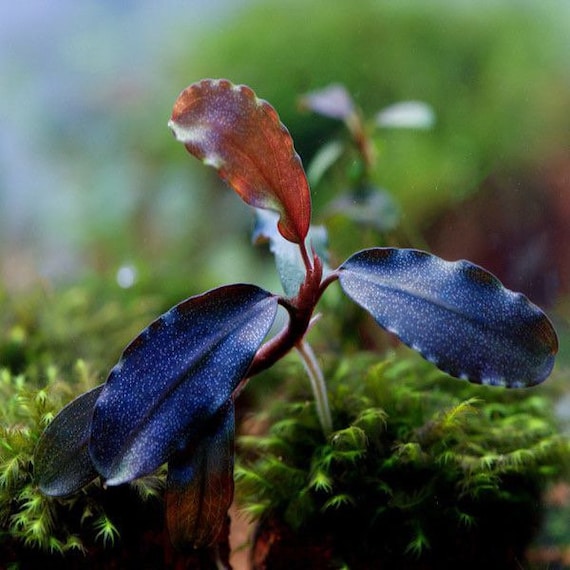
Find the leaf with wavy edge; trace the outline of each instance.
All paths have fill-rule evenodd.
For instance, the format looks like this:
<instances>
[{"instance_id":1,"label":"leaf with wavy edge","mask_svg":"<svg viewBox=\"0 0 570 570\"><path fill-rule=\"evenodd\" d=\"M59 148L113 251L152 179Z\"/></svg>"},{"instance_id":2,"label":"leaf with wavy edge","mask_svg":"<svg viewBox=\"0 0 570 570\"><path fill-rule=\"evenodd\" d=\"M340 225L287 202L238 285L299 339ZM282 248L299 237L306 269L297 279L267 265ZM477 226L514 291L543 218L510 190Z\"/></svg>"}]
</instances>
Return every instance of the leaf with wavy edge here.
<instances>
[{"instance_id":1,"label":"leaf with wavy edge","mask_svg":"<svg viewBox=\"0 0 570 570\"><path fill-rule=\"evenodd\" d=\"M219 540L227 521L227 513L232 502L234 490L233 472L234 462L234 434L235 430L233 402L229 401L217 414L211 431L201 437L197 444L172 457L168 465L168 471L166 497L166 513L169 535L174 545L180 548L191 546L196 548L212 546Z\"/></svg>"},{"instance_id":2,"label":"leaf with wavy edge","mask_svg":"<svg viewBox=\"0 0 570 570\"><path fill-rule=\"evenodd\" d=\"M109 485L117 485L152 472L176 453L201 437L208 422L226 403L246 373L253 358L272 324L276 314L278 301L276 296L253 285L240 284L222 287L188 299L177 305L154 322L131 342L112 371L95 405L91 427L90 454L97 471L106 478Z\"/></svg>"},{"instance_id":3,"label":"leaf with wavy edge","mask_svg":"<svg viewBox=\"0 0 570 570\"><path fill-rule=\"evenodd\" d=\"M449 374L478 383L511 387L524 387L540 383L550 374L558 347L558 340L553 327L546 315L523 295L506 289L497 278L480 267L466 261L449 262L422 251L410 249L375 248L359 252L350 257L339 269L339 281L346 294L370 313L380 326L392 332L405 343Z\"/></svg>"},{"instance_id":4,"label":"leaf with wavy edge","mask_svg":"<svg viewBox=\"0 0 570 570\"><path fill-rule=\"evenodd\" d=\"M174 105L172 115L168 124L178 141L182 142L189 152L216 169L245 202L255 207L274 210L280 213L279 231L286 239L295 243L303 243L308 231L311 213L310 194L307 180L299 157L294 148L292 139L286 127L280 122L277 112L268 102L258 98L248 86L235 85L226 80L207 79L191 85L180 94Z\"/></svg>"}]
</instances>

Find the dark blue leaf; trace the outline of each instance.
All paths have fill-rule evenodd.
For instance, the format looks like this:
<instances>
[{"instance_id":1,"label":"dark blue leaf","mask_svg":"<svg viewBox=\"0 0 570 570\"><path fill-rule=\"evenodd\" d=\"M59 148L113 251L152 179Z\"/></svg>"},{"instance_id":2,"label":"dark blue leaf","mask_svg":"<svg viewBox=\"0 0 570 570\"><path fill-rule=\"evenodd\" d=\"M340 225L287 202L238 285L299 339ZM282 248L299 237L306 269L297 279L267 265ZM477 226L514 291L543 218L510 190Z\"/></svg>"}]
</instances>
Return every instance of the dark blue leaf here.
<instances>
[{"instance_id":1,"label":"dark blue leaf","mask_svg":"<svg viewBox=\"0 0 570 570\"><path fill-rule=\"evenodd\" d=\"M448 373L474 382L512 387L530 386L541 382L550 374L558 347L556 334L548 318L522 294L509 291L491 274L480 267L466 261L448 262L422 251L408 249L376 248L355 253L339 269L339 281L346 294L372 314L378 324L397 335L401 340Z\"/></svg>"},{"instance_id":2,"label":"dark blue leaf","mask_svg":"<svg viewBox=\"0 0 570 570\"><path fill-rule=\"evenodd\" d=\"M274 320L277 308L277 297L253 285L234 285L219 288L180 303L149 326L127 347L119 363L114 367L96 404L92 424L90 451L95 466L111 485L123 483L153 471L177 452L185 448L188 442L200 437L206 424L230 398L233 391L244 377L253 358Z\"/></svg>"},{"instance_id":3,"label":"dark blue leaf","mask_svg":"<svg viewBox=\"0 0 570 570\"><path fill-rule=\"evenodd\" d=\"M41 491L47 495L56 496L63 496L71 494L78 490L96 477L97 473L91 461L88 450L89 429L95 403L102 390L103 386L99 386L77 398L63 408L60 412L44 431L37 444L34 456L34 472L36 481Z\"/></svg>"},{"instance_id":4,"label":"dark blue leaf","mask_svg":"<svg viewBox=\"0 0 570 570\"><path fill-rule=\"evenodd\" d=\"M234 485L233 476L234 454L234 409L233 402L229 401L216 416L211 430L198 441L196 446L192 446L171 458L168 465L168 472L166 498L167 523L170 537L174 545L180 548L191 546L196 548L211 546L219 540L227 522L227 513L233 498Z\"/></svg>"}]
</instances>

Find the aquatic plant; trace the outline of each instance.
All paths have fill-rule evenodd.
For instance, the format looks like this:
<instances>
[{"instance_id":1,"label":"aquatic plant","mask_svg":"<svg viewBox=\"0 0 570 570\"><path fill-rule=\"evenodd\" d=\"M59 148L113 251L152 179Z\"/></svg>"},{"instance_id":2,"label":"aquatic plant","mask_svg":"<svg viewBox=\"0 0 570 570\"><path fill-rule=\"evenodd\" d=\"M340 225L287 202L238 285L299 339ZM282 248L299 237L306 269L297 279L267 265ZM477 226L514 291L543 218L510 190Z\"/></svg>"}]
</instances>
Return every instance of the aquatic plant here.
<instances>
[{"instance_id":1,"label":"aquatic plant","mask_svg":"<svg viewBox=\"0 0 570 570\"><path fill-rule=\"evenodd\" d=\"M316 306L326 289L337 280L346 295L370 313L376 322L449 374L477 383L510 387L538 385L551 373L558 340L549 319L523 295L507 290L494 276L468 261L448 262L426 252L412 249L374 248L356 252L334 270L327 267L325 231L311 226L311 202L308 182L290 136L272 106L257 97L250 88L221 80L204 80L185 89L175 103L169 126L188 151L216 170L247 204L263 211L258 213L254 238L270 241L285 294L276 294L250 284L227 285L186 299L153 322L129 344L104 383L85 393L64 408L45 430L34 453L35 477L45 495L69 496L100 476L108 487L132 481L168 464L166 487L166 518L171 538L178 547L212 547L225 540L227 511L234 494L234 401L251 377L272 366L293 348L298 352L313 386L321 432L328 438L335 430L321 369L305 335L317 323ZM288 315L282 329L266 340L280 307ZM349 429L347 440L360 439L359 432ZM402 449L402 458L416 449L411 447ZM339 507L345 499L336 498Z\"/></svg>"}]
</instances>

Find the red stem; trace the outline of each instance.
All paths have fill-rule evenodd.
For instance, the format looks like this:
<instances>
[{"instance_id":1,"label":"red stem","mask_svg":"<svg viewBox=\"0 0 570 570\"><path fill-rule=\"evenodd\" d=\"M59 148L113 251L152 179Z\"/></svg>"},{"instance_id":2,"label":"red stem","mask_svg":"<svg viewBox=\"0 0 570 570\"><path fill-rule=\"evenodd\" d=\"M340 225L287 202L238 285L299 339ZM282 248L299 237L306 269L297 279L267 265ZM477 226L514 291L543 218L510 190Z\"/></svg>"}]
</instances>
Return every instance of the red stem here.
<instances>
[{"instance_id":1,"label":"red stem","mask_svg":"<svg viewBox=\"0 0 570 570\"><path fill-rule=\"evenodd\" d=\"M313 264L309 256L305 242L299 244L299 247L302 259L306 269L306 273L307 279L313 270ZM322 263L321 265L321 272L322 270ZM306 278L305 283L308 282Z\"/></svg>"},{"instance_id":2,"label":"red stem","mask_svg":"<svg viewBox=\"0 0 570 570\"><path fill-rule=\"evenodd\" d=\"M326 278L322 280L322 263L319 257L313 251L313 259L311 263L306 247L300 247L302 256L307 270L305 280L301 286L298 295L292 299L280 297L278 301L287 311L289 315L289 320L286 326L275 336L263 345L257 352L244 379L233 393L234 399L239 394L249 379L255 375L270 367L302 341L310 325L314 310L320 298L327 287L338 278L338 272L331 272Z\"/></svg>"}]
</instances>

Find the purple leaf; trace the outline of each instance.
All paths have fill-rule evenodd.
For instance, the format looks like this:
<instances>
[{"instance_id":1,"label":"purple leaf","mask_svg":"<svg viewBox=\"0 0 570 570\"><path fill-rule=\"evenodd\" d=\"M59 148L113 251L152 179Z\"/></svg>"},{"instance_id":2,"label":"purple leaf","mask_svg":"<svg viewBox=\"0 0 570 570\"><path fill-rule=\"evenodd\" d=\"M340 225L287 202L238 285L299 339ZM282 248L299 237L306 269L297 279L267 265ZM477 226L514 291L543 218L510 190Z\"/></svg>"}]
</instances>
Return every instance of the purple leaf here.
<instances>
[{"instance_id":1,"label":"purple leaf","mask_svg":"<svg viewBox=\"0 0 570 570\"><path fill-rule=\"evenodd\" d=\"M255 354L272 324L277 310L277 297L253 285L234 285L219 288L184 301L160 317L131 342L112 371L95 406L91 430L90 453L96 468L113 486L152 472L172 456L203 435L204 427L229 400L235 388L244 377Z\"/></svg>"},{"instance_id":2,"label":"purple leaf","mask_svg":"<svg viewBox=\"0 0 570 570\"><path fill-rule=\"evenodd\" d=\"M34 456L34 469L35 479L40 489L44 494L52 496L65 496L75 492L95 478L97 473L92 463L87 449L90 430L89 432L94 405L102 390L103 386L101 385L81 395L65 406L45 430L37 444Z\"/></svg>"},{"instance_id":3,"label":"purple leaf","mask_svg":"<svg viewBox=\"0 0 570 570\"><path fill-rule=\"evenodd\" d=\"M167 523L170 537L174 545L180 548L191 546L196 548L212 546L220 539L222 531L226 526L227 512L232 502L234 489L233 473L234 457L234 409L233 402L229 401L216 416L212 430L202 436L197 444L172 457L168 465L166 500Z\"/></svg>"},{"instance_id":4,"label":"purple leaf","mask_svg":"<svg viewBox=\"0 0 570 570\"><path fill-rule=\"evenodd\" d=\"M309 186L299 157L294 148L290 134L280 121L277 112L269 103L256 97L255 93L247 86L233 84L226 80L204 80L190 86L181 93L175 103L169 125L178 140L183 143L189 152L217 170L219 174L238 194L247 203L254 207L274 210L280 213L279 231L286 239L295 243L303 243L309 228L311 210Z\"/></svg>"},{"instance_id":5,"label":"purple leaf","mask_svg":"<svg viewBox=\"0 0 570 570\"><path fill-rule=\"evenodd\" d=\"M346 88L341 84L332 84L324 88L310 92L300 98L300 103L301 107L324 116L345 121L356 112L352 98Z\"/></svg>"},{"instance_id":6,"label":"purple leaf","mask_svg":"<svg viewBox=\"0 0 570 570\"><path fill-rule=\"evenodd\" d=\"M479 267L466 261L448 262L425 252L411 249L375 248L356 253L339 268L339 281L346 294L370 313L380 326L394 333L405 343L450 374L478 383L516 387L530 386L542 382L551 372L558 347L557 336L548 318L522 294L509 291L491 274Z\"/></svg>"}]
</instances>

